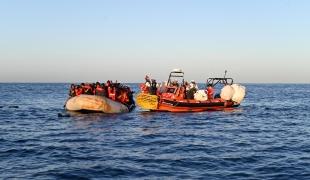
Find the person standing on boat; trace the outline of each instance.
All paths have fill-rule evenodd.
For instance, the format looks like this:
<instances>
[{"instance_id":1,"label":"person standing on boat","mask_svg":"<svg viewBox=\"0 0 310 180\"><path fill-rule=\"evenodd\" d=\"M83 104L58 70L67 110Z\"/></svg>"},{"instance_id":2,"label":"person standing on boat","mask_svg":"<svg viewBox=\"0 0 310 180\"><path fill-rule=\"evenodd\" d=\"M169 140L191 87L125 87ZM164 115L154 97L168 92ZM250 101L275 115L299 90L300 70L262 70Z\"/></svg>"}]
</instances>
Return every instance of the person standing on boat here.
<instances>
[{"instance_id":1,"label":"person standing on boat","mask_svg":"<svg viewBox=\"0 0 310 180\"><path fill-rule=\"evenodd\" d=\"M184 84L185 91L185 95L184 95L187 100L188 98L188 93L190 89L190 87L188 81L185 81Z\"/></svg>"},{"instance_id":2,"label":"person standing on boat","mask_svg":"<svg viewBox=\"0 0 310 180\"><path fill-rule=\"evenodd\" d=\"M195 88L197 92L199 89L198 90L198 86L194 80L191 80L190 85L190 89L191 89Z\"/></svg>"},{"instance_id":3,"label":"person standing on boat","mask_svg":"<svg viewBox=\"0 0 310 180\"><path fill-rule=\"evenodd\" d=\"M166 91L167 83L168 82L163 81L159 87L159 92L157 93L161 94L165 92Z\"/></svg>"},{"instance_id":4,"label":"person standing on boat","mask_svg":"<svg viewBox=\"0 0 310 180\"><path fill-rule=\"evenodd\" d=\"M150 94L152 95L156 95L157 93L157 83L155 79L152 79L151 81Z\"/></svg>"},{"instance_id":5,"label":"person standing on boat","mask_svg":"<svg viewBox=\"0 0 310 180\"><path fill-rule=\"evenodd\" d=\"M210 84L208 84L207 91L207 95L209 100L214 98L214 93L215 91L212 85Z\"/></svg>"},{"instance_id":6,"label":"person standing on boat","mask_svg":"<svg viewBox=\"0 0 310 180\"><path fill-rule=\"evenodd\" d=\"M149 76L147 74L145 77L145 83L144 84L140 84L140 88L143 93L150 93L151 85L151 81Z\"/></svg>"},{"instance_id":7,"label":"person standing on boat","mask_svg":"<svg viewBox=\"0 0 310 180\"><path fill-rule=\"evenodd\" d=\"M152 86L151 85L151 81L149 76L147 74L145 77L145 85L148 87Z\"/></svg>"},{"instance_id":8,"label":"person standing on boat","mask_svg":"<svg viewBox=\"0 0 310 180\"><path fill-rule=\"evenodd\" d=\"M195 81L193 80L192 79L189 85L189 89L186 96L187 96L188 99L194 99L194 94L198 91L198 87Z\"/></svg>"}]
</instances>

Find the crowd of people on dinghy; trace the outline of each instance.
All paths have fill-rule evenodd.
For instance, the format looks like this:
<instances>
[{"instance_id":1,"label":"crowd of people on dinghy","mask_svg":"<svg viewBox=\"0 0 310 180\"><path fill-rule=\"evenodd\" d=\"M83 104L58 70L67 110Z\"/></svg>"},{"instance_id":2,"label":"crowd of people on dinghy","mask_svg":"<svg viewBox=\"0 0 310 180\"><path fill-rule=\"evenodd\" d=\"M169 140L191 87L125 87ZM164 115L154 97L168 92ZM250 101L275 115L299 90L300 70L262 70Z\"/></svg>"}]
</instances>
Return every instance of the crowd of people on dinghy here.
<instances>
[{"instance_id":1,"label":"crowd of people on dinghy","mask_svg":"<svg viewBox=\"0 0 310 180\"><path fill-rule=\"evenodd\" d=\"M70 97L73 97L78 96L83 94L88 95L94 95L106 97L112 100L120 102L123 104L128 105L134 104L133 95L133 93L129 87L117 82L118 81L114 82L110 80L109 79L106 83L102 83L98 82L94 83L89 83L71 84L69 94Z\"/></svg>"},{"instance_id":2,"label":"crowd of people on dinghy","mask_svg":"<svg viewBox=\"0 0 310 180\"><path fill-rule=\"evenodd\" d=\"M197 83L193 80L189 82L185 81L184 83L180 83L176 80L171 81L168 86L167 82L157 83L155 79L151 79L147 74L145 77L145 83L141 84L140 88L144 93L148 93L152 95L160 95L165 92L171 93L175 93L173 88L169 88L167 87L172 87L179 88L183 98L186 99L195 99L195 94L200 91L201 92L205 93L207 97L207 99L213 99L215 94L215 90L213 86L209 84L205 90L199 90Z\"/></svg>"}]
</instances>

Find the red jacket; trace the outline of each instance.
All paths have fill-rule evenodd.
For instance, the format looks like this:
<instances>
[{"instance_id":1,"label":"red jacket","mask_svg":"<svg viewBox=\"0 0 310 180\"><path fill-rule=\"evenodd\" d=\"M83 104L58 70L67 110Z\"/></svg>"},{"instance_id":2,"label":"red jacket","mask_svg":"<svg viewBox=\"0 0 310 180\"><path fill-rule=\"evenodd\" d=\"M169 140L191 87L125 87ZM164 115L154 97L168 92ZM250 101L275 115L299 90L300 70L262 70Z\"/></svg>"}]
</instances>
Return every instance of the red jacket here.
<instances>
[{"instance_id":1,"label":"red jacket","mask_svg":"<svg viewBox=\"0 0 310 180\"><path fill-rule=\"evenodd\" d=\"M208 99L213 99L214 95L214 88L210 86L207 88L207 93Z\"/></svg>"}]
</instances>

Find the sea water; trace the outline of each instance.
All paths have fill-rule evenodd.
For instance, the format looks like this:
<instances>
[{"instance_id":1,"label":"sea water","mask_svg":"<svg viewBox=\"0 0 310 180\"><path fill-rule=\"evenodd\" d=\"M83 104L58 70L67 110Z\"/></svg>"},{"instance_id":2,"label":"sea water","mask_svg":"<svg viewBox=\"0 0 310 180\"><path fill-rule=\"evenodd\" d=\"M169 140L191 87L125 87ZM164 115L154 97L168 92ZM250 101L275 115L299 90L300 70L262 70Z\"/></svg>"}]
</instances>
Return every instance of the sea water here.
<instances>
[{"instance_id":1,"label":"sea water","mask_svg":"<svg viewBox=\"0 0 310 180\"><path fill-rule=\"evenodd\" d=\"M244 84L247 88L247 95L241 106L232 111L219 111L195 113L167 113L149 112L136 108L133 112L125 114L84 114L68 113L62 108L67 98L69 84L10 84L0 84L0 179L12 178L23 179L81 179L124 178L133 179L137 178L146 179L291 179L310 179L310 84ZM138 91L138 84L130 84L134 91Z\"/></svg>"}]
</instances>

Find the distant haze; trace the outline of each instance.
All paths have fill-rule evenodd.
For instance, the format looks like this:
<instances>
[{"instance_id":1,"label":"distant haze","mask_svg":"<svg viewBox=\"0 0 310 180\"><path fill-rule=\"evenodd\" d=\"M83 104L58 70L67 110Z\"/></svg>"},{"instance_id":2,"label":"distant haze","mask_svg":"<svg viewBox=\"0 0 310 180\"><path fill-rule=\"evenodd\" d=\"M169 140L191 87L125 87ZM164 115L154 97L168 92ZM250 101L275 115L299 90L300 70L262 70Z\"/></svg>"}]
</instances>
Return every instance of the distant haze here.
<instances>
[{"instance_id":1,"label":"distant haze","mask_svg":"<svg viewBox=\"0 0 310 180\"><path fill-rule=\"evenodd\" d=\"M229 70L227 76L233 77L237 82L264 83L310 83L310 1L304 0L259 0L255 1L243 0L200 0L157 0L152 1L142 0L138 1L134 0L54 0L50 1L34 0L11 0L0 2L0 82L71 82L117 80L124 82L142 82L146 73L159 81L166 80L170 71L174 68L183 68L187 80L193 79L199 82L204 82L208 77L223 76L225 70Z\"/></svg>"}]
</instances>

